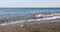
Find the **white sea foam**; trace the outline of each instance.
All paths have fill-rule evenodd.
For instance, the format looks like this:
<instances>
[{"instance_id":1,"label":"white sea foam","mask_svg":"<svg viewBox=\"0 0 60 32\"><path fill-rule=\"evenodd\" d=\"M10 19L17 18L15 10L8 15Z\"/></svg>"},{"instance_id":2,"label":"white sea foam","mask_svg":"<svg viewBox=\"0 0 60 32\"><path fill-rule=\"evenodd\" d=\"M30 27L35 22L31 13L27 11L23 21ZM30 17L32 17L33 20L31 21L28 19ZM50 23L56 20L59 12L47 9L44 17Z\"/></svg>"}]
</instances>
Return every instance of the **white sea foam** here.
<instances>
[{"instance_id":1,"label":"white sea foam","mask_svg":"<svg viewBox=\"0 0 60 32\"><path fill-rule=\"evenodd\" d=\"M39 14L37 15L35 15L35 17L39 17L43 15Z\"/></svg>"},{"instance_id":2,"label":"white sea foam","mask_svg":"<svg viewBox=\"0 0 60 32\"><path fill-rule=\"evenodd\" d=\"M0 26L8 25L13 24L25 22L37 21L44 20L50 20L60 18L60 14L52 14L47 16L53 16L53 17L41 18L43 19L39 18L41 19L37 18L39 19L33 19L25 20L15 21L11 21L7 23L4 23L0 24ZM40 14L41 15L36 15L39 17L42 15ZM54 16L57 15L59 16ZM43 16L44 16L44 15L43 14ZM46 15L45 14L45 16L46 16ZM22 26L23 26L23 25L22 24Z\"/></svg>"},{"instance_id":3,"label":"white sea foam","mask_svg":"<svg viewBox=\"0 0 60 32\"><path fill-rule=\"evenodd\" d=\"M6 23L8 22L0 24L1 25L3 26L6 25L18 23L24 22L26 21L21 20L23 21L14 21L13 23L13 21Z\"/></svg>"},{"instance_id":4,"label":"white sea foam","mask_svg":"<svg viewBox=\"0 0 60 32\"><path fill-rule=\"evenodd\" d=\"M31 21L37 21L44 20L48 20L60 18L60 16L56 17L56 16L47 18L39 19L32 19L28 20L28 22Z\"/></svg>"}]
</instances>

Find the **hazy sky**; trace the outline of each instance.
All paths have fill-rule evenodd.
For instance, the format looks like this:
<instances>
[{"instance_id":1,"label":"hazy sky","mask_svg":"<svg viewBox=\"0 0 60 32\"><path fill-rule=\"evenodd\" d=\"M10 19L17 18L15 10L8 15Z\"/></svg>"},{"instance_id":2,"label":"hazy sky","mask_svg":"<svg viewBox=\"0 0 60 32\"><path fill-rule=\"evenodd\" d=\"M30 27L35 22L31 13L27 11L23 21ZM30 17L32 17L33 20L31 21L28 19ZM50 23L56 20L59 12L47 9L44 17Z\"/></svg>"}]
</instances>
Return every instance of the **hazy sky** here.
<instances>
[{"instance_id":1,"label":"hazy sky","mask_svg":"<svg viewBox=\"0 0 60 32\"><path fill-rule=\"evenodd\" d=\"M60 7L60 0L0 0L0 7Z\"/></svg>"}]
</instances>

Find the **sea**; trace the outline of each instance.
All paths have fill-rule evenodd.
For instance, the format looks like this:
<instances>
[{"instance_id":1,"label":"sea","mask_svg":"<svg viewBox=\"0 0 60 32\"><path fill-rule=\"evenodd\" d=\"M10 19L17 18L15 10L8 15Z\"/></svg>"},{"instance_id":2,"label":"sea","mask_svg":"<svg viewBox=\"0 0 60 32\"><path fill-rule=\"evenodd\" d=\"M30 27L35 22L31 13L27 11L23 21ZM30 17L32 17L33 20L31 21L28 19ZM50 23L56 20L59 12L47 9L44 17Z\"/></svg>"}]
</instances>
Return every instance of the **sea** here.
<instances>
[{"instance_id":1,"label":"sea","mask_svg":"<svg viewBox=\"0 0 60 32\"><path fill-rule=\"evenodd\" d=\"M38 13L43 13L41 14L50 13L60 13L60 8L0 8L0 17L7 16L23 16L30 15Z\"/></svg>"},{"instance_id":2,"label":"sea","mask_svg":"<svg viewBox=\"0 0 60 32\"><path fill-rule=\"evenodd\" d=\"M27 21L27 22L31 21L35 21L46 20L58 18L60 18L60 8L0 8L0 24L4 23L9 23L9 24L22 22ZM5 25L6 25L7 24L5 24Z\"/></svg>"}]
</instances>

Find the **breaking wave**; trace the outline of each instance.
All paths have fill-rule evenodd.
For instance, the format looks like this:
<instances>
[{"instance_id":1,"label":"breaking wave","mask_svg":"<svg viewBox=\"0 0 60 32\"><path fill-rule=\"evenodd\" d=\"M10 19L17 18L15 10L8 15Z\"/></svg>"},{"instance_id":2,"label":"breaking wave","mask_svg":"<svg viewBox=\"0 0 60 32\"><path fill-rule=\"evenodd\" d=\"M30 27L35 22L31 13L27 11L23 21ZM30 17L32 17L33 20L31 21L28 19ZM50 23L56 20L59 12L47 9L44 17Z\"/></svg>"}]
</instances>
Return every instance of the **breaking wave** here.
<instances>
[{"instance_id":1,"label":"breaking wave","mask_svg":"<svg viewBox=\"0 0 60 32\"><path fill-rule=\"evenodd\" d=\"M29 16L24 17L20 20L14 21L5 21L5 22L0 24L1 25L3 26L6 25L18 23L26 22L37 21L46 20L50 20L60 18L60 13L52 13L50 14L36 14Z\"/></svg>"}]
</instances>

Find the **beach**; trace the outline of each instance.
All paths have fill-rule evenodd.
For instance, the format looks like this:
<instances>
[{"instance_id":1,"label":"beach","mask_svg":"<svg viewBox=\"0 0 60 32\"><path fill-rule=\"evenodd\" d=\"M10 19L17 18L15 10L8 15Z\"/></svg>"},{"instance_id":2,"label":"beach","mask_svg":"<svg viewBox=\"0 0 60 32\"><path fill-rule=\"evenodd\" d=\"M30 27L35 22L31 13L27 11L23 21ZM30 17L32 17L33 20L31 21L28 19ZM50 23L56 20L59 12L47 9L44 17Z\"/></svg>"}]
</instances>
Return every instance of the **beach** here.
<instances>
[{"instance_id":1,"label":"beach","mask_svg":"<svg viewBox=\"0 0 60 32\"><path fill-rule=\"evenodd\" d=\"M15 27L11 26L6 26L0 27L0 32L60 32L60 22L52 22L54 23L42 24L38 24L26 25L24 27L16 26Z\"/></svg>"},{"instance_id":2,"label":"beach","mask_svg":"<svg viewBox=\"0 0 60 32\"><path fill-rule=\"evenodd\" d=\"M1 8L3 9L0 9L1 14L0 15L0 32L59 32L60 28L60 25L59 27L60 24L59 25L60 22L60 8L18 8L20 9L16 8L8 8L10 9L6 8Z\"/></svg>"}]
</instances>

